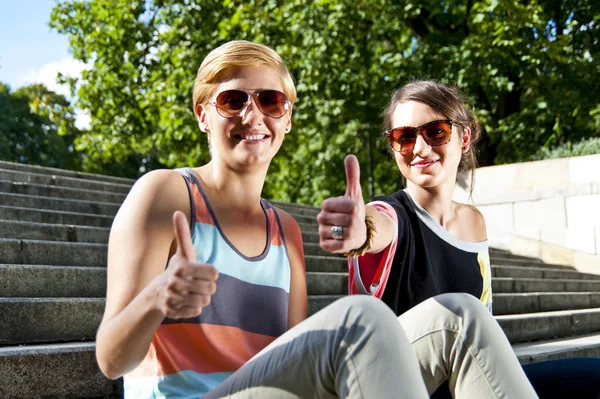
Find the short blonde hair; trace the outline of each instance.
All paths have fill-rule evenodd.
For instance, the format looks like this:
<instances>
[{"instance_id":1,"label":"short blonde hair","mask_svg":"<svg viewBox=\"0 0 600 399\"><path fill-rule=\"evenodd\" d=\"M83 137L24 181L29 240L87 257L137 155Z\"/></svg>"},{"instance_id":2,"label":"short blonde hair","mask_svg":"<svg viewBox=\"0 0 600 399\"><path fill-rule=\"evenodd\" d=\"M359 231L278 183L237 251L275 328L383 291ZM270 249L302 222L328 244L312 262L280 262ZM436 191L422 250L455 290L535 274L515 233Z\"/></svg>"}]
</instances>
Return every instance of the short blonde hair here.
<instances>
[{"instance_id":1,"label":"short blonde hair","mask_svg":"<svg viewBox=\"0 0 600 399\"><path fill-rule=\"evenodd\" d=\"M228 42L211 51L204 60L198 70L197 76L195 80L193 92L193 101L194 113L196 113L197 105L206 105L209 101L215 87L219 84L223 74L237 67L249 67L267 66L273 68L279 72L283 90L289 101L293 104L296 99L296 89L291 75L281 57L272 49L265 45L242 40L237 40Z\"/></svg>"}]
</instances>

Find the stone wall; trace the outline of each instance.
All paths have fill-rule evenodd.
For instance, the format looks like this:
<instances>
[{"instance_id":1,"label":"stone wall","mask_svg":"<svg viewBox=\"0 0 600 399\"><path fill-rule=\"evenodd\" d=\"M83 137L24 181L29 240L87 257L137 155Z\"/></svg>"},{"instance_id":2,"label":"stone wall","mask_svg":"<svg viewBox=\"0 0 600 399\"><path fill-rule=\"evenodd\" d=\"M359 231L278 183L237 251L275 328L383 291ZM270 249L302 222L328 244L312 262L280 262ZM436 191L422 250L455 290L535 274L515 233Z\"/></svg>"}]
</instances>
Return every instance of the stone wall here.
<instances>
[{"instance_id":1,"label":"stone wall","mask_svg":"<svg viewBox=\"0 0 600 399\"><path fill-rule=\"evenodd\" d=\"M586 156L479 168L476 173L476 183L471 199L467 189L461 188L456 190L454 198L462 202L470 202L477 206L485 216L491 243L518 254L541 257L544 261L565 264L571 264L586 271L600 274L600 155Z\"/></svg>"}]
</instances>

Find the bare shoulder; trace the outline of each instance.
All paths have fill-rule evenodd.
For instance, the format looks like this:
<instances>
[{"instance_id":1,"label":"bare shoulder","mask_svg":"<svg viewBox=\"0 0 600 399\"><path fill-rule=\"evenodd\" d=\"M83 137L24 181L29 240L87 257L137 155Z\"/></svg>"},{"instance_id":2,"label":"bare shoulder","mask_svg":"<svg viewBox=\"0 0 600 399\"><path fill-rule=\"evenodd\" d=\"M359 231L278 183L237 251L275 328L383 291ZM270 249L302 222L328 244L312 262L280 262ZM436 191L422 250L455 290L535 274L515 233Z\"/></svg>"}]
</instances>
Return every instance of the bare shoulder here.
<instances>
[{"instance_id":1,"label":"bare shoulder","mask_svg":"<svg viewBox=\"0 0 600 399\"><path fill-rule=\"evenodd\" d=\"M457 208L459 219L461 220L461 224L465 230L470 232L468 241L473 241L475 242L487 240L487 233L485 219L482 213L474 206L467 204L463 204L457 203L458 207Z\"/></svg>"},{"instance_id":2,"label":"bare shoulder","mask_svg":"<svg viewBox=\"0 0 600 399\"><path fill-rule=\"evenodd\" d=\"M288 213L280 208L274 207L274 208L279 216L288 247L288 251L293 251L303 258L304 257L301 231L299 225L293 216Z\"/></svg>"},{"instance_id":3,"label":"bare shoulder","mask_svg":"<svg viewBox=\"0 0 600 399\"><path fill-rule=\"evenodd\" d=\"M155 170L146 174L136 181L116 215L111 230L111 238L109 242L109 249L119 247L118 243L132 235L146 237L150 234L172 234L172 214L178 210L182 211L190 221L191 215L191 206L186 184L182 176L177 172L170 170Z\"/></svg>"},{"instance_id":4,"label":"bare shoulder","mask_svg":"<svg viewBox=\"0 0 600 399\"><path fill-rule=\"evenodd\" d=\"M133 202L136 207L145 209L159 217L163 212L167 212L172 215L175 210L180 210L184 212L189 219L190 215L189 202L189 197L184 179L180 174L172 170L154 170L146 174L136 181L127 197L124 207Z\"/></svg>"},{"instance_id":5,"label":"bare shoulder","mask_svg":"<svg viewBox=\"0 0 600 399\"><path fill-rule=\"evenodd\" d=\"M276 211L280 219L285 236L301 234L299 226L295 218L285 211L277 207L273 207Z\"/></svg>"}]
</instances>

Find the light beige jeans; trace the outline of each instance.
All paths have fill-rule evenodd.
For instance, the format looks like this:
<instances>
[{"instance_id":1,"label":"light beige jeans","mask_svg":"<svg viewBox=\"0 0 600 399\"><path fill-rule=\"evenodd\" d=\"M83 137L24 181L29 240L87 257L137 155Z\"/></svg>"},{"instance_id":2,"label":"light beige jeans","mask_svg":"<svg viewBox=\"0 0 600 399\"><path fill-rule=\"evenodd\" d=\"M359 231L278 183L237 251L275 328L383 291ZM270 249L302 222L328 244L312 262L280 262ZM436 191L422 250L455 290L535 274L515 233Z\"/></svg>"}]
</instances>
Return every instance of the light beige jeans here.
<instances>
[{"instance_id":1,"label":"light beige jeans","mask_svg":"<svg viewBox=\"0 0 600 399\"><path fill-rule=\"evenodd\" d=\"M496 321L485 306L473 296L463 293L452 293L437 296L429 299L401 315L398 319L408 337L420 365L420 370L429 394L433 393L445 380L449 381L450 390L454 398L513 398L518 399L537 398L536 394L523 371L505 335Z\"/></svg>"},{"instance_id":2,"label":"light beige jeans","mask_svg":"<svg viewBox=\"0 0 600 399\"><path fill-rule=\"evenodd\" d=\"M419 366L406 336L392 311L379 300L365 296L347 296L335 302L288 331L264 349L215 389L204 396L205 399L212 398L357 398L377 399L396 398L428 398L427 393L419 372Z\"/></svg>"},{"instance_id":3,"label":"light beige jeans","mask_svg":"<svg viewBox=\"0 0 600 399\"><path fill-rule=\"evenodd\" d=\"M445 294L430 299L415 307L397 319L391 310L379 300L364 296L351 296L340 299L290 330L273 342L204 398L364 398L369 399L404 398L426 399L447 378L450 383L450 388L455 397L471 399L490 398L506 398L525 399L537 397L521 368L508 341L496 321L481 302L467 294Z\"/></svg>"}]
</instances>

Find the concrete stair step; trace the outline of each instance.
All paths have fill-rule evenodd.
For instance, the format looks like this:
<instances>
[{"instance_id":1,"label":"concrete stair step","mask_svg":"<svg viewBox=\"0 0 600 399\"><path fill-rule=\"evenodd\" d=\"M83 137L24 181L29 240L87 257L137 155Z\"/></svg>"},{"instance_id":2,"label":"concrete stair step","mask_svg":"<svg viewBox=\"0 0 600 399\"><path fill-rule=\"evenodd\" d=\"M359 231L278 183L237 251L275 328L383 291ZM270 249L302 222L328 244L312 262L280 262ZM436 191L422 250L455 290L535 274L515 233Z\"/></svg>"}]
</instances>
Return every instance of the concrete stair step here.
<instances>
[{"instance_id":1,"label":"concrete stair step","mask_svg":"<svg viewBox=\"0 0 600 399\"><path fill-rule=\"evenodd\" d=\"M27 240L0 238L0 264L54 265L59 266L83 266L106 267L107 257L107 244L80 242L70 242L39 240ZM347 273L347 261L344 257L324 256L315 256L307 255L305 259L306 270L318 272L342 272Z\"/></svg>"},{"instance_id":2,"label":"concrete stair step","mask_svg":"<svg viewBox=\"0 0 600 399\"><path fill-rule=\"evenodd\" d=\"M0 367L3 371L0 375L0 397L81 397L98 397L113 398L122 397L121 380L111 381L104 377L99 370L95 358L95 342L66 343L43 345L32 345L0 348ZM521 363L526 364L540 361L571 357L600 357L600 334L590 334L577 337L516 344L512 346Z\"/></svg>"},{"instance_id":3,"label":"concrete stair step","mask_svg":"<svg viewBox=\"0 0 600 399\"><path fill-rule=\"evenodd\" d=\"M95 190L90 190L57 186L43 185L28 183L5 181L0 181L0 192L18 194L56 198L72 199L90 201L116 203L122 203L125 199L126 195L121 193L114 193Z\"/></svg>"},{"instance_id":4,"label":"concrete stair step","mask_svg":"<svg viewBox=\"0 0 600 399\"><path fill-rule=\"evenodd\" d=\"M541 267L530 267L526 268L519 266L498 266L492 265L492 274L493 278L511 277L515 278L548 279L568 279L591 280L600 280L600 275L584 273L574 270L549 269Z\"/></svg>"},{"instance_id":5,"label":"concrete stair step","mask_svg":"<svg viewBox=\"0 0 600 399\"><path fill-rule=\"evenodd\" d=\"M499 258L490 256L490 261L492 265L514 266L525 267L534 267L551 269L566 270L575 270L574 267L562 265L545 263L539 260L535 260L525 261L517 260L506 258Z\"/></svg>"},{"instance_id":6,"label":"concrete stair step","mask_svg":"<svg viewBox=\"0 0 600 399\"><path fill-rule=\"evenodd\" d=\"M0 264L18 264L41 265L72 266L89 266L106 267L107 248L107 244L57 242L30 240L6 239L0 238Z\"/></svg>"},{"instance_id":7,"label":"concrete stair step","mask_svg":"<svg viewBox=\"0 0 600 399\"><path fill-rule=\"evenodd\" d=\"M316 228L318 229L314 230L305 231L301 229L303 242L305 244L309 243L312 244L318 244L319 240L318 227Z\"/></svg>"},{"instance_id":8,"label":"concrete stair step","mask_svg":"<svg viewBox=\"0 0 600 399\"><path fill-rule=\"evenodd\" d=\"M317 234L318 236L318 225L316 221L316 220L313 222L298 222L300 228L304 235L305 234Z\"/></svg>"},{"instance_id":9,"label":"concrete stair step","mask_svg":"<svg viewBox=\"0 0 600 399\"><path fill-rule=\"evenodd\" d=\"M106 288L106 270L101 263L96 266L31 264L0 264L0 295L7 297L104 297ZM496 289L500 282L493 280L494 300L494 310L496 314L508 314L593 307L600 307L600 290L596 281L574 280L566 281L548 281L558 284L556 292L525 292L516 290L500 292ZM338 272L307 271L308 294L313 296L330 295L345 295L347 291L347 272ZM509 279L514 281L517 288L521 285L519 279ZM102 257L103 253L96 255Z\"/></svg>"},{"instance_id":10,"label":"concrete stair step","mask_svg":"<svg viewBox=\"0 0 600 399\"><path fill-rule=\"evenodd\" d=\"M565 292L497 293L493 293L494 309L494 313L499 315L528 313L552 311L556 310L579 309L600 307L600 290L595 292ZM307 272L307 287L309 295L314 296L332 295L337 296L345 295L347 293L348 279L346 273L337 273Z\"/></svg>"},{"instance_id":11,"label":"concrete stair step","mask_svg":"<svg viewBox=\"0 0 600 399\"><path fill-rule=\"evenodd\" d=\"M76 178L94 181L133 185L134 181L133 179L96 174L74 171L63 169L17 163L4 161L0 161L0 169L39 174L43 174Z\"/></svg>"},{"instance_id":12,"label":"concrete stair step","mask_svg":"<svg viewBox=\"0 0 600 399\"><path fill-rule=\"evenodd\" d=\"M520 343L512 346L521 364L527 364L566 358L581 357L600 357L600 333L596 333L580 336L550 340L543 340L530 343Z\"/></svg>"},{"instance_id":13,"label":"concrete stair step","mask_svg":"<svg viewBox=\"0 0 600 399\"><path fill-rule=\"evenodd\" d=\"M111 227L113 220L113 216L84 213L61 211L43 210L28 208L8 206L0 206L0 219L7 220L15 220L40 223L62 224L101 227Z\"/></svg>"},{"instance_id":14,"label":"concrete stair step","mask_svg":"<svg viewBox=\"0 0 600 399\"><path fill-rule=\"evenodd\" d=\"M31 208L41 210L48 210L84 213L114 216L118 210L121 204L102 202L95 202L36 196L15 194L0 193L0 205L5 206Z\"/></svg>"},{"instance_id":15,"label":"concrete stair step","mask_svg":"<svg viewBox=\"0 0 600 399\"><path fill-rule=\"evenodd\" d=\"M544 264L544 262L539 259L527 257L522 257L514 255L504 255L498 254L493 251L490 249L489 253L491 257L500 260L506 260L511 261L517 263L529 263Z\"/></svg>"},{"instance_id":16,"label":"concrete stair step","mask_svg":"<svg viewBox=\"0 0 600 399\"><path fill-rule=\"evenodd\" d=\"M338 256L325 256L305 255L305 267L307 272L339 273L347 274L348 270L348 264L346 258Z\"/></svg>"},{"instance_id":17,"label":"concrete stair step","mask_svg":"<svg viewBox=\"0 0 600 399\"><path fill-rule=\"evenodd\" d=\"M113 398L122 397L121 381L112 381L103 376L95 361L95 342L73 343L46 344L44 345L30 345L14 347L0 347L0 397L5 398Z\"/></svg>"},{"instance_id":18,"label":"concrete stair step","mask_svg":"<svg viewBox=\"0 0 600 399\"><path fill-rule=\"evenodd\" d=\"M96 227L110 227L114 219L114 215L105 214L105 215L91 213L60 210L42 209L33 207L11 206L4 204L0 206L0 219L25 221L41 223L63 224L89 226ZM302 232L304 238L305 233L309 240L313 240L312 233ZM295 217L309 217L306 216L291 214ZM316 240L318 244L318 234Z\"/></svg>"},{"instance_id":19,"label":"concrete stair step","mask_svg":"<svg viewBox=\"0 0 600 399\"><path fill-rule=\"evenodd\" d=\"M0 311L3 316L0 320L0 346L40 343L49 343L79 341L90 341L94 339L104 311L105 298L20 298L0 298ZM324 296L309 296L308 304L309 310L315 312L342 296Z\"/></svg>"},{"instance_id":20,"label":"concrete stair step","mask_svg":"<svg viewBox=\"0 0 600 399\"><path fill-rule=\"evenodd\" d=\"M320 212L320 208L318 208L306 205L298 204L284 203L276 201L268 201L274 206L282 209L292 214L297 215L302 215L310 217L316 221L316 215Z\"/></svg>"},{"instance_id":21,"label":"concrete stair step","mask_svg":"<svg viewBox=\"0 0 600 399\"><path fill-rule=\"evenodd\" d=\"M312 229L316 228L317 230L318 228L318 224L314 223L314 227L313 224L313 220L315 220L315 217L310 215L302 214L298 214L294 213L295 209L283 209L292 216L293 216L296 221L297 221L299 225L306 225L313 226Z\"/></svg>"},{"instance_id":22,"label":"concrete stair step","mask_svg":"<svg viewBox=\"0 0 600 399\"><path fill-rule=\"evenodd\" d=\"M600 292L538 292L534 293L493 293L493 310L495 315L505 315L567 310L593 308L600 308Z\"/></svg>"},{"instance_id":23,"label":"concrete stair step","mask_svg":"<svg viewBox=\"0 0 600 399\"><path fill-rule=\"evenodd\" d=\"M348 278L347 273L336 273L330 272L326 273L320 272L306 272L307 284L307 290L309 295L321 296L324 295L335 295L339 296L347 294L348 290Z\"/></svg>"},{"instance_id":24,"label":"concrete stair step","mask_svg":"<svg viewBox=\"0 0 600 399\"><path fill-rule=\"evenodd\" d=\"M0 345L9 345L38 342L56 342L74 340L92 340L99 324L104 307L104 298L0 298L0 312L4 315L0 320ZM600 307L591 309L569 310L495 316L512 343L531 341L591 333L600 330ZM310 296L309 300L311 312L316 311L339 297L339 295L325 295Z\"/></svg>"},{"instance_id":25,"label":"concrete stair step","mask_svg":"<svg viewBox=\"0 0 600 399\"><path fill-rule=\"evenodd\" d=\"M106 244L108 241L110 229L106 228L71 225L52 224L42 223L24 222L12 220L0 220L0 237L16 239L39 240L53 241L74 242L101 243Z\"/></svg>"},{"instance_id":26,"label":"concrete stair step","mask_svg":"<svg viewBox=\"0 0 600 399\"><path fill-rule=\"evenodd\" d=\"M511 343L515 343L556 338L589 334L600 331L600 308L589 308L591 309L572 310L568 310L512 315L504 315L496 316L497 321L503 329Z\"/></svg>"},{"instance_id":27,"label":"concrete stair step","mask_svg":"<svg viewBox=\"0 0 600 399\"><path fill-rule=\"evenodd\" d=\"M495 293L515 293L538 292L554 292L558 293L569 292L600 292L600 280L561 279L551 279L547 278L535 279L531 279L504 277L492 278L492 291Z\"/></svg>"},{"instance_id":28,"label":"concrete stair step","mask_svg":"<svg viewBox=\"0 0 600 399\"><path fill-rule=\"evenodd\" d=\"M0 297L81 297L104 298L106 294L106 269L97 267L65 266L28 265L0 264Z\"/></svg>"},{"instance_id":29,"label":"concrete stair step","mask_svg":"<svg viewBox=\"0 0 600 399\"><path fill-rule=\"evenodd\" d=\"M531 341L546 340L573 335L582 335L600 331L600 308L556 311L495 316L497 320L512 344ZM341 297L340 295L314 295L309 302L309 315L314 314L325 306ZM494 298L494 308L496 308L496 298Z\"/></svg>"},{"instance_id":30,"label":"concrete stair step","mask_svg":"<svg viewBox=\"0 0 600 399\"><path fill-rule=\"evenodd\" d=\"M48 343L74 341L85 341L93 340L104 310L105 298L0 298L0 313L4 315L0 319L0 345L10 345L39 343L43 342Z\"/></svg>"},{"instance_id":31,"label":"concrete stair step","mask_svg":"<svg viewBox=\"0 0 600 399\"><path fill-rule=\"evenodd\" d=\"M310 316L316 313L324 308L330 304L343 297L343 295L312 295L309 297L308 308L308 315Z\"/></svg>"},{"instance_id":32,"label":"concrete stair step","mask_svg":"<svg viewBox=\"0 0 600 399\"><path fill-rule=\"evenodd\" d=\"M13 182L32 183L42 185L47 185L67 187L80 189L95 190L116 193L128 193L132 185L130 184L117 183L104 181L90 180L78 178L40 173L17 171L14 170L0 169L0 180L5 180Z\"/></svg>"}]
</instances>

